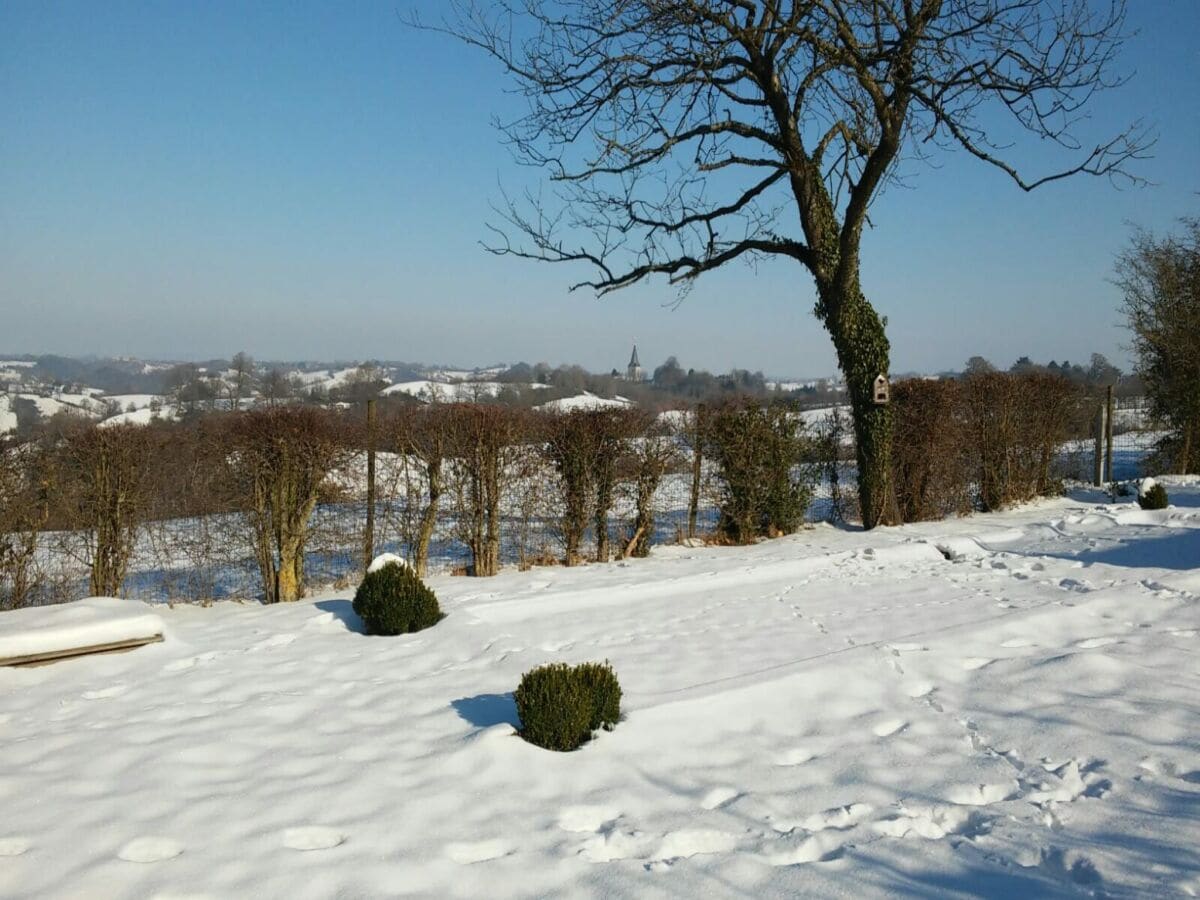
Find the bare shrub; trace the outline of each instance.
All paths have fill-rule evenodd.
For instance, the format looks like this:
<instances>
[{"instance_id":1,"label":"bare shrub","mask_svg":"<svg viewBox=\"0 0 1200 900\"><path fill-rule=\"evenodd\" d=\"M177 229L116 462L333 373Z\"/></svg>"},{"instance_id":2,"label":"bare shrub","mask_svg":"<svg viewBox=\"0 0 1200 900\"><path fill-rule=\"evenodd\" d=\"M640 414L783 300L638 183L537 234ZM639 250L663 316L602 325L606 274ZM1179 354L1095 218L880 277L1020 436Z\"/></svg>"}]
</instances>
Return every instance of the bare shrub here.
<instances>
[{"instance_id":1,"label":"bare shrub","mask_svg":"<svg viewBox=\"0 0 1200 900\"><path fill-rule=\"evenodd\" d=\"M655 532L654 497L665 474L679 463L681 456L674 429L665 421L645 415L639 425L639 436L631 441L626 461L627 477L632 488L634 515L624 554L636 557L645 557L649 555Z\"/></svg>"},{"instance_id":2,"label":"bare shrub","mask_svg":"<svg viewBox=\"0 0 1200 900\"><path fill-rule=\"evenodd\" d=\"M977 472L979 505L986 510L994 510L1059 491L1060 486L1054 472L1054 462L1059 449L1069 435L1070 422L1080 390L1062 377L1040 373L992 373L969 375L962 383L967 433Z\"/></svg>"},{"instance_id":3,"label":"bare shrub","mask_svg":"<svg viewBox=\"0 0 1200 900\"><path fill-rule=\"evenodd\" d=\"M89 569L89 592L94 595L118 596L121 592L134 549L139 527L145 519L148 503L148 466L157 456L155 448L157 433L138 426L125 424L105 427L89 424L69 426L62 434L57 474L61 491L60 500L66 525L79 539L76 552Z\"/></svg>"},{"instance_id":4,"label":"bare shrub","mask_svg":"<svg viewBox=\"0 0 1200 900\"><path fill-rule=\"evenodd\" d=\"M340 437L344 430L333 414L311 407L278 406L233 415L229 435L237 495L249 523L267 603L294 601L304 595L304 560L309 521L316 506L323 481L352 451Z\"/></svg>"},{"instance_id":5,"label":"bare shrub","mask_svg":"<svg viewBox=\"0 0 1200 900\"><path fill-rule=\"evenodd\" d=\"M502 499L510 483L520 475L520 468L527 458L522 446L528 430L528 414L523 411L493 405L471 404L454 404L447 407L448 451L454 462L453 495L456 517L456 534L469 548L472 558L471 574L478 576L490 576L498 573L500 566Z\"/></svg>"},{"instance_id":6,"label":"bare shrub","mask_svg":"<svg viewBox=\"0 0 1200 900\"><path fill-rule=\"evenodd\" d=\"M895 383L891 397L895 408L895 436L892 459L897 497L902 519L907 522L939 519L969 513L973 506L971 492L971 458L968 451L962 382L957 381L912 379Z\"/></svg>"}]
</instances>

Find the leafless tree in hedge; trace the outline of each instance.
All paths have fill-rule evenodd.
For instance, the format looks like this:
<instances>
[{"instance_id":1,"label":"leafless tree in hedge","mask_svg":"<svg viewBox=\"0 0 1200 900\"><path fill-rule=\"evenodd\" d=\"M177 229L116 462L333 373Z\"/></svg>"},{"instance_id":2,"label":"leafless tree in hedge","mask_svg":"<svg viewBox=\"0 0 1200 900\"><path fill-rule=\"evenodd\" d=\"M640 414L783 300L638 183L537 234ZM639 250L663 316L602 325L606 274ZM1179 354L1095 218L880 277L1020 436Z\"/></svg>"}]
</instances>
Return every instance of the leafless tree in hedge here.
<instances>
[{"instance_id":1,"label":"leafless tree in hedge","mask_svg":"<svg viewBox=\"0 0 1200 900\"><path fill-rule=\"evenodd\" d=\"M427 573L430 546L435 532L446 482L445 466L450 438L448 408L437 404L424 407L402 407L386 423L385 447L395 454L391 464L390 477L392 498L403 495L403 503L390 505L399 515L398 526L408 550L409 559L418 575L423 576Z\"/></svg>"},{"instance_id":2,"label":"leafless tree in hedge","mask_svg":"<svg viewBox=\"0 0 1200 900\"><path fill-rule=\"evenodd\" d=\"M648 557L655 533L654 497L664 476L680 462L681 455L674 431L666 422L643 412L635 427L638 436L631 441L627 458L629 482L632 488L634 512L630 535L625 545L623 556Z\"/></svg>"},{"instance_id":3,"label":"leafless tree in hedge","mask_svg":"<svg viewBox=\"0 0 1200 900\"><path fill-rule=\"evenodd\" d=\"M147 470L154 456L152 431L135 425L124 424L106 427L87 425L68 429L63 435L60 477L71 529L79 531L83 540L82 557L90 569L90 591L93 595L116 596L121 592L133 553L138 529L145 519L147 503Z\"/></svg>"},{"instance_id":4,"label":"leafless tree in hedge","mask_svg":"<svg viewBox=\"0 0 1200 900\"><path fill-rule=\"evenodd\" d=\"M459 535L470 551L472 559L471 571L474 576L490 576L498 573L500 567L502 500L510 483L520 475L519 467L525 458L522 445L527 429L527 416L521 411L499 406L463 403L448 406L448 449L454 461L454 493Z\"/></svg>"},{"instance_id":5,"label":"leafless tree in hedge","mask_svg":"<svg viewBox=\"0 0 1200 900\"><path fill-rule=\"evenodd\" d=\"M232 377L230 388L231 398L231 408L235 410L240 409L242 399L248 396L253 385L255 366L253 358L243 351L239 351L232 359L230 366Z\"/></svg>"},{"instance_id":6,"label":"leafless tree in hedge","mask_svg":"<svg viewBox=\"0 0 1200 900\"><path fill-rule=\"evenodd\" d=\"M348 429L329 412L309 407L275 407L236 414L230 424L230 447L238 492L249 521L267 603L295 601L304 595L304 553L310 520L325 478L353 452L342 436Z\"/></svg>"},{"instance_id":7,"label":"leafless tree in hedge","mask_svg":"<svg viewBox=\"0 0 1200 900\"><path fill-rule=\"evenodd\" d=\"M558 532L563 545L565 566L575 566L581 562L583 540L593 512L595 489L592 460L596 451L593 412L586 409L561 413L546 413L540 421L546 455L556 471L561 513L558 519Z\"/></svg>"},{"instance_id":8,"label":"leafless tree in hedge","mask_svg":"<svg viewBox=\"0 0 1200 900\"><path fill-rule=\"evenodd\" d=\"M1095 4L1071 0L454 0L452 16L438 28L499 59L529 102L529 112L503 129L520 162L545 168L556 189L551 200L534 196L506 204L493 252L555 262L590 264L596 275L575 285L607 293L659 274L685 287L701 275L739 258L783 257L802 266L816 281L816 313L833 339L852 402L863 522L868 528L898 519L890 475L893 416L889 406L872 403L873 381L890 368L885 323L864 295L860 278L860 244L871 203L894 177L903 154L923 156L936 147L959 149L998 169L1025 191L1077 173L1120 177L1149 144L1137 125L1086 146L1079 124L1095 94L1118 83L1112 68L1125 35L1125 0ZM1008 145L1021 132L1064 151L1069 160L1059 170L1028 176Z\"/></svg>"},{"instance_id":9,"label":"leafless tree in hedge","mask_svg":"<svg viewBox=\"0 0 1200 900\"><path fill-rule=\"evenodd\" d=\"M1057 492L1058 488L1054 465L1059 450L1068 435L1080 389L1063 377L1036 372L1018 373L993 372L966 377L961 383L967 436L973 463L977 468L978 500L984 510L994 510Z\"/></svg>"},{"instance_id":10,"label":"leafless tree in hedge","mask_svg":"<svg viewBox=\"0 0 1200 900\"><path fill-rule=\"evenodd\" d=\"M1129 248L1118 257L1116 280L1124 295L1123 309L1133 336L1138 372L1146 386L1154 414L1173 428L1173 465L1178 473L1200 472L1200 219L1184 219L1180 234L1159 237L1140 229L1134 232Z\"/></svg>"},{"instance_id":11,"label":"leafless tree in hedge","mask_svg":"<svg viewBox=\"0 0 1200 900\"><path fill-rule=\"evenodd\" d=\"M46 523L45 511L37 495L36 448L34 444L0 439L0 610L19 608L33 603L36 590L36 559L39 531Z\"/></svg>"}]
</instances>

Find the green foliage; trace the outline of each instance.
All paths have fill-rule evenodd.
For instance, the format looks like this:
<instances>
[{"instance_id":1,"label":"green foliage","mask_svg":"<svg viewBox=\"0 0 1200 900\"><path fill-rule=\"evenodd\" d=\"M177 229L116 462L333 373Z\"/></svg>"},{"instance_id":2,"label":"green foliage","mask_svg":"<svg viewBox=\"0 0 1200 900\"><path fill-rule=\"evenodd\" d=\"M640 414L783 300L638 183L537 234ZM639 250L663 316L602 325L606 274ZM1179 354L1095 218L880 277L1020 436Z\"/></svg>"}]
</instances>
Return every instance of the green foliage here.
<instances>
[{"instance_id":1,"label":"green foliage","mask_svg":"<svg viewBox=\"0 0 1200 900\"><path fill-rule=\"evenodd\" d=\"M749 543L760 537L793 532L802 524L811 498L816 472L809 460L811 448L798 415L786 404L763 406L753 402L728 403L711 411L705 434L710 456L718 466L722 487L719 530L723 537L737 543Z\"/></svg>"},{"instance_id":2,"label":"green foliage","mask_svg":"<svg viewBox=\"0 0 1200 900\"><path fill-rule=\"evenodd\" d=\"M540 666L524 674L514 695L522 726L520 733L524 739L538 746L555 751L568 751L576 749L589 740L593 731L601 727L609 729L615 726L620 714L620 687L609 664L587 663L573 667L561 662Z\"/></svg>"},{"instance_id":3,"label":"green foliage","mask_svg":"<svg viewBox=\"0 0 1200 900\"><path fill-rule=\"evenodd\" d=\"M362 618L370 635L394 635L415 632L432 626L443 618L436 596L408 566L392 562L366 575L356 593L353 603L354 611Z\"/></svg>"},{"instance_id":4,"label":"green foliage","mask_svg":"<svg viewBox=\"0 0 1200 900\"><path fill-rule=\"evenodd\" d=\"M614 671L606 661L605 663L584 663L575 667L574 674L591 700L591 715L589 726L592 731L602 727L610 731L616 724L620 715L621 690Z\"/></svg>"},{"instance_id":5,"label":"green foliage","mask_svg":"<svg viewBox=\"0 0 1200 900\"><path fill-rule=\"evenodd\" d=\"M1156 510L1168 508L1169 503L1168 495L1165 489L1161 484L1155 483L1146 491L1138 494L1138 502L1140 507L1145 510Z\"/></svg>"}]
</instances>

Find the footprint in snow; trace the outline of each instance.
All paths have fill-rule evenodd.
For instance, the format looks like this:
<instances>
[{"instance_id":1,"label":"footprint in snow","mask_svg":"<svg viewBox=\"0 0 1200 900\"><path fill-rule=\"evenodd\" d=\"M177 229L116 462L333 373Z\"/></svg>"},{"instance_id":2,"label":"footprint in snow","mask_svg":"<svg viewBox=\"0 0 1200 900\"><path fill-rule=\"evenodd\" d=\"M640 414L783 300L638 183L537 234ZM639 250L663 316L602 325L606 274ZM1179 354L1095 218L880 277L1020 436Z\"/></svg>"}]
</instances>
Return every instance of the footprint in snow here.
<instances>
[{"instance_id":1,"label":"footprint in snow","mask_svg":"<svg viewBox=\"0 0 1200 900\"><path fill-rule=\"evenodd\" d=\"M210 661L217 656L217 652L207 652L202 654L173 661L165 665L162 670L164 672L174 672L186 670L192 668L200 663Z\"/></svg>"},{"instance_id":2,"label":"footprint in snow","mask_svg":"<svg viewBox=\"0 0 1200 900\"><path fill-rule=\"evenodd\" d=\"M778 756L775 761L775 766L786 767L802 765L814 759L816 754L806 748L793 748Z\"/></svg>"},{"instance_id":3,"label":"footprint in snow","mask_svg":"<svg viewBox=\"0 0 1200 900\"><path fill-rule=\"evenodd\" d=\"M15 836L14 837L0 838L0 857L13 857L21 855L28 851L31 846L29 840L23 837Z\"/></svg>"},{"instance_id":4,"label":"footprint in snow","mask_svg":"<svg viewBox=\"0 0 1200 900\"><path fill-rule=\"evenodd\" d=\"M338 846L345 842L346 838L345 834L335 829L321 826L302 826L287 829L283 832L282 841L286 848L299 851L309 851L330 849Z\"/></svg>"},{"instance_id":5,"label":"footprint in snow","mask_svg":"<svg viewBox=\"0 0 1200 900\"><path fill-rule=\"evenodd\" d=\"M125 861L145 864L163 861L177 857L184 852L184 844L169 838L148 836L134 839L123 846L118 853L118 858Z\"/></svg>"},{"instance_id":6,"label":"footprint in snow","mask_svg":"<svg viewBox=\"0 0 1200 900\"><path fill-rule=\"evenodd\" d=\"M970 784L953 786L947 791L946 798L949 802L964 806L984 806L1012 799L1019 795L1019 786L1014 782L996 784Z\"/></svg>"},{"instance_id":7,"label":"footprint in snow","mask_svg":"<svg viewBox=\"0 0 1200 900\"><path fill-rule=\"evenodd\" d=\"M250 646L248 651L256 651L275 648L289 645L296 640L297 634L278 634L270 637Z\"/></svg>"},{"instance_id":8,"label":"footprint in snow","mask_svg":"<svg viewBox=\"0 0 1200 900\"><path fill-rule=\"evenodd\" d=\"M787 866L831 861L841 858L845 852L844 845L835 832L818 832L795 843L781 841L779 847L763 854L763 859L769 864L775 866Z\"/></svg>"},{"instance_id":9,"label":"footprint in snow","mask_svg":"<svg viewBox=\"0 0 1200 900\"><path fill-rule=\"evenodd\" d=\"M975 671L983 668L995 662L993 658L977 657L969 657L963 659L961 664L964 670L971 671Z\"/></svg>"},{"instance_id":10,"label":"footprint in snow","mask_svg":"<svg viewBox=\"0 0 1200 900\"><path fill-rule=\"evenodd\" d=\"M84 692L81 696L83 700L89 700L106 699L122 695L129 690L129 686L125 684L118 684L106 688Z\"/></svg>"},{"instance_id":11,"label":"footprint in snow","mask_svg":"<svg viewBox=\"0 0 1200 900\"><path fill-rule=\"evenodd\" d=\"M618 819L621 813L613 807L581 805L566 808L561 811L557 823L559 828L565 831L580 833L599 832L607 825Z\"/></svg>"},{"instance_id":12,"label":"footprint in snow","mask_svg":"<svg viewBox=\"0 0 1200 900\"><path fill-rule=\"evenodd\" d=\"M506 842L497 839L474 842L462 842L446 844L445 855L452 861L461 865L468 865L499 858L510 854L512 850Z\"/></svg>"},{"instance_id":13,"label":"footprint in snow","mask_svg":"<svg viewBox=\"0 0 1200 900\"><path fill-rule=\"evenodd\" d=\"M879 738L889 737L907 728L909 724L905 719L888 719L878 722L872 729L873 733Z\"/></svg>"},{"instance_id":14,"label":"footprint in snow","mask_svg":"<svg viewBox=\"0 0 1200 900\"><path fill-rule=\"evenodd\" d=\"M701 802L701 806L707 810L713 810L727 805L742 795L742 792L733 787L723 786L710 790L704 797Z\"/></svg>"},{"instance_id":15,"label":"footprint in snow","mask_svg":"<svg viewBox=\"0 0 1200 900\"><path fill-rule=\"evenodd\" d=\"M1111 637L1098 637L1084 640L1077 642L1076 646L1082 649L1093 649L1112 645L1120 642L1119 638Z\"/></svg>"}]
</instances>

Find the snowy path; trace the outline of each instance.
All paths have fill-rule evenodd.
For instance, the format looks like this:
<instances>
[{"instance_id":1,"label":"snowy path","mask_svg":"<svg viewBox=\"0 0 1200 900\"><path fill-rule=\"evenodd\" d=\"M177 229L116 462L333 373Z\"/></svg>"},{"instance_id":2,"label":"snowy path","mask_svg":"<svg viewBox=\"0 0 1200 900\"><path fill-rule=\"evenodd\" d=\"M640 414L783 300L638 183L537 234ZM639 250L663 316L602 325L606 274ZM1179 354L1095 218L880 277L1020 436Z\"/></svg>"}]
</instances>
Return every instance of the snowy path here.
<instances>
[{"instance_id":1,"label":"snowy path","mask_svg":"<svg viewBox=\"0 0 1200 900\"><path fill-rule=\"evenodd\" d=\"M1131 506L1064 499L1009 513L860 534L823 527L747 549L660 548L651 560L572 570L546 568L485 580L433 579L449 617L431 631L399 639L363 637L344 593L274 609L233 603L162 611L167 641L126 655L1 672L0 896L618 896L1196 896L1200 886L1200 483L1170 486L1176 509L1146 514ZM625 689L626 721L575 754L549 754L514 738L512 692L522 672L543 661L611 659Z\"/></svg>"}]
</instances>

